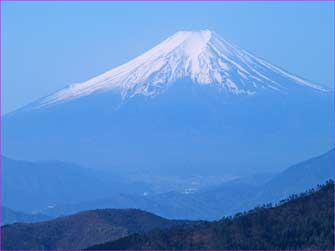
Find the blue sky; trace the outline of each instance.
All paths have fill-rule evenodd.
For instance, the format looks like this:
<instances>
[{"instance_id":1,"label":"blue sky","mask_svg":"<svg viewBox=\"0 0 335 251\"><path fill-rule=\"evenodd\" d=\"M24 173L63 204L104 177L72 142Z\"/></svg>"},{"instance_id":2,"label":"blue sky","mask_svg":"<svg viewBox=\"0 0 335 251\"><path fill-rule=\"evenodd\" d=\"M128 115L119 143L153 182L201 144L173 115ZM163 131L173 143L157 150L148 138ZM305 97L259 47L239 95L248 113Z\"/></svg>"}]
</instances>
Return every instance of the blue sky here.
<instances>
[{"instance_id":1,"label":"blue sky","mask_svg":"<svg viewBox=\"0 0 335 251\"><path fill-rule=\"evenodd\" d=\"M305 2L301 3L274 2L270 3L260 2L220 2L195 2L191 3L161 2L152 3L148 2L137 3L131 2L39 2L4 2L2 6L2 107L4 113L14 110L40 97L73 83L81 82L123 63L140 54L179 30L211 29L217 32L224 38L284 69L317 83L333 87L334 52L333 47L334 15L332 2Z\"/></svg>"}]
</instances>

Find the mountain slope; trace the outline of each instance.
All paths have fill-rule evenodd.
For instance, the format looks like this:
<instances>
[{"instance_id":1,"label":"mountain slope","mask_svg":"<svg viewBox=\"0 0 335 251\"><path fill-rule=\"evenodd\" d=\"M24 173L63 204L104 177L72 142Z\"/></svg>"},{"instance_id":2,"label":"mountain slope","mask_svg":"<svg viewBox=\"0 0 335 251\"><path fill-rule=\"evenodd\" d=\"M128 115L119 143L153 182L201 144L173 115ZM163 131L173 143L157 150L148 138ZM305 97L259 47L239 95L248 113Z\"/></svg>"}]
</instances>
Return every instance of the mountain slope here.
<instances>
[{"instance_id":1,"label":"mountain slope","mask_svg":"<svg viewBox=\"0 0 335 251\"><path fill-rule=\"evenodd\" d=\"M51 218L51 217L45 215L39 214L27 214L15 211L11 209L6 207L2 207L2 220L1 225L12 224L12 223L23 222L31 223L34 222L45 221Z\"/></svg>"},{"instance_id":2,"label":"mountain slope","mask_svg":"<svg viewBox=\"0 0 335 251\"><path fill-rule=\"evenodd\" d=\"M198 225L177 227L164 231L159 230L143 235L136 234L109 243L98 245L88 248L92 250L144 250L162 250L166 249L191 250L209 249L214 250L222 249L247 250L273 250L277 249L300 250L314 249L323 250L333 250L334 246L334 183L329 183L316 192L305 194L299 197L295 197L287 202L274 208L258 208L247 213L231 218L223 219L219 221L210 223L203 223Z\"/></svg>"},{"instance_id":3,"label":"mountain slope","mask_svg":"<svg viewBox=\"0 0 335 251\"><path fill-rule=\"evenodd\" d=\"M126 236L133 233L144 232L159 228L167 228L181 224L187 224L186 221L178 221L168 220L152 214L143 211L132 209L125 209L121 210L113 209L104 209L100 210L88 211L65 217L59 218L49 221L37 223L27 224L18 223L2 227L2 249L9 250L40 250L44 249L59 250L79 250L91 245L113 240Z\"/></svg>"},{"instance_id":4,"label":"mountain slope","mask_svg":"<svg viewBox=\"0 0 335 251\"><path fill-rule=\"evenodd\" d=\"M299 193L314 187L318 184L321 184L330 179L334 179L334 149L333 149L323 154L298 163L292 166L280 173L274 177L269 181L261 188L262 194L262 202L277 201L286 198L292 194Z\"/></svg>"},{"instance_id":5,"label":"mountain slope","mask_svg":"<svg viewBox=\"0 0 335 251\"><path fill-rule=\"evenodd\" d=\"M290 195L300 193L321 184L325 183L327 180L334 179L334 149L333 149L323 154L298 163L273 176L270 180L260 185L254 185L252 186L244 184L243 180L236 180L210 190L200 193L199 199L203 201L206 205L211 205L211 201L215 201L216 212L216 219L220 216L220 211L224 210L224 215L231 215L236 213L236 212L248 210L258 205L269 203L276 203L290 196ZM228 199L229 203L226 203Z\"/></svg>"}]
</instances>

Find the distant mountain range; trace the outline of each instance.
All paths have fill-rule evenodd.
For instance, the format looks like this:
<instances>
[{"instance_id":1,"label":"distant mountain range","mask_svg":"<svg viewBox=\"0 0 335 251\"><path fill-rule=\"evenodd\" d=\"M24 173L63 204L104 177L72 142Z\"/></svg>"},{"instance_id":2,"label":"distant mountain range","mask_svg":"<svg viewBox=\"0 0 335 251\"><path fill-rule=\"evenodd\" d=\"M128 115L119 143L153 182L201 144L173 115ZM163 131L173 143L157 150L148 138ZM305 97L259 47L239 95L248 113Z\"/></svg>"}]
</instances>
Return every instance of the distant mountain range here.
<instances>
[{"instance_id":1,"label":"distant mountain range","mask_svg":"<svg viewBox=\"0 0 335 251\"><path fill-rule=\"evenodd\" d=\"M179 226L166 230L159 230L153 231L147 234L134 234L109 243L89 247L88 250L194 250L291 250L334 250L334 184L330 183L327 185L323 186L316 192L310 192L300 196L293 196L292 199L279 206L272 208L263 207L254 209L247 213L238 215L233 218L227 218L214 222L206 222L191 226Z\"/></svg>"},{"instance_id":2,"label":"distant mountain range","mask_svg":"<svg viewBox=\"0 0 335 251\"><path fill-rule=\"evenodd\" d=\"M183 219L197 219L216 220L225 215L228 216L238 212L248 210L260 204L280 201L292 194L299 193L323 183L330 179L334 179L334 150L319 156L299 163L274 176L266 181L264 176L264 182L258 181L254 183L244 179L239 179L222 184L213 188L189 194L174 192L144 196L121 194L94 201L88 201L75 204L60 204L48 209L42 211L42 213L56 217L56 216L72 214L80 211L101 208L139 208L168 218Z\"/></svg>"},{"instance_id":3,"label":"distant mountain range","mask_svg":"<svg viewBox=\"0 0 335 251\"><path fill-rule=\"evenodd\" d=\"M2 201L3 205L13 210L25 212L30 214L39 211L44 208L51 208L55 205L61 203L78 203L82 201L91 200L102 198L123 192L125 190L130 194L143 194L144 191L150 191L149 186L143 183L137 182L130 183L129 181L112 172L86 168L70 163L51 161L34 162L13 160L2 156Z\"/></svg>"},{"instance_id":4,"label":"distant mountain range","mask_svg":"<svg viewBox=\"0 0 335 251\"><path fill-rule=\"evenodd\" d=\"M171 175L182 177L188 175L234 175L253 174L257 172L273 172L300 160L309 158L313 153L320 153L333 147L333 131L334 125L333 92L319 85L312 83L271 64L224 39L214 32L206 30L178 32L142 55L129 62L82 83L73 84L3 117L3 136L4 154L15 159L34 160L44 159L71 162L95 168L104 168L127 175L131 173L135 175L150 174L165 177Z\"/></svg>"},{"instance_id":5,"label":"distant mountain range","mask_svg":"<svg viewBox=\"0 0 335 251\"><path fill-rule=\"evenodd\" d=\"M2 250L46 250L79 250L89 246L117 239L133 233L146 232L155 229L159 229L168 228L182 224L194 224L197 222L180 221L168 220L146 212L134 209L104 209L82 212L77 214L48 221L37 223L18 223L2 227Z\"/></svg>"},{"instance_id":6,"label":"distant mountain range","mask_svg":"<svg viewBox=\"0 0 335 251\"><path fill-rule=\"evenodd\" d=\"M12 224L12 223L23 222L30 222L28 223L34 222L45 221L51 218L51 217L45 215L39 214L28 214L20 212L15 211L6 207L2 207L2 220L1 225Z\"/></svg>"}]
</instances>

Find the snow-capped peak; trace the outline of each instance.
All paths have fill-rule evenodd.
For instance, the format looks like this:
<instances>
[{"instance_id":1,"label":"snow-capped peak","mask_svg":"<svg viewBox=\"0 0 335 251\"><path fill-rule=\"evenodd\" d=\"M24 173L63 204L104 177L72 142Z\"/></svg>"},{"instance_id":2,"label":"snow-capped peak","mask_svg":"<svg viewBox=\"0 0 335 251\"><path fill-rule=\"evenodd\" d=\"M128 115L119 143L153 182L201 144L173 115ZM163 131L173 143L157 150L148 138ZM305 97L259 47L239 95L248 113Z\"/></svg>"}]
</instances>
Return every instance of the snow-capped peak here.
<instances>
[{"instance_id":1,"label":"snow-capped peak","mask_svg":"<svg viewBox=\"0 0 335 251\"><path fill-rule=\"evenodd\" d=\"M47 97L43 100L41 105L45 105L55 103L88 95L99 91L108 91L112 90L120 92L123 97L131 97L135 95L156 96L180 79L187 78L191 79L194 83L204 85L215 84L224 91L235 94L245 94L249 95L254 94L261 90L268 89L278 91L287 89L288 86L283 85L281 80L288 79L294 84L301 85L322 91L326 91L321 87L310 83L279 68L268 63L261 59L254 56L242 49L228 42L212 31L206 30L198 31L179 31L145 53L126 63L85 82L71 85L66 88Z\"/></svg>"}]
</instances>

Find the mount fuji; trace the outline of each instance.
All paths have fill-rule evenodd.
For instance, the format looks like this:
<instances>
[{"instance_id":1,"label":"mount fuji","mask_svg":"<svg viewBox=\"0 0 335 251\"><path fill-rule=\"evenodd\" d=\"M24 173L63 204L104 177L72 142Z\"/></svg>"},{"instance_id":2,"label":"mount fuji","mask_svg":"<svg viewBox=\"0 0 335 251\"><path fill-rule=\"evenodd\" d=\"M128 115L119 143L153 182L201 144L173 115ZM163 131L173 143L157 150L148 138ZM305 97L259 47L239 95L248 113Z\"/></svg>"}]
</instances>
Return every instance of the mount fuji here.
<instances>
[{"instance_id":1,"label":"mount fuji","mask_svg":"<svg viewBox=\"0 0 335 251\"><path fill-rule=\"evenodd\" d=\"M4 117L3 122L4 153L12 157L30 160L43 159L53 159L76 162L100 168L108 168L124 173L155 173L176 175L195 174L224 174L253 172L257 170L275 170L333 147L333 91L292 74L256 56L223 39L216 32L206 31L181 31L176 33L145 53L122 65L82 83L71 84L63 89L40 99Z\"/></svg>"},{"instance_id":2,"label":"mount fuji","mask_svg":"<svg viewBox=\"0 0 335 251\"><path fill-rule=\"evenodd\" d=\"M281 80L288 79L294 84L309 87L316 90L325 91L322 87L312 84L286 72L260 59L222 39L216 34L207 30L195 32L178 32L147 52L131 61L83 83L74 84L41 100L37 103L42 106L63 102L92 94L96 92L111 91L119 91L123 98L141 95L154 97L165 91L171 85L181 78L190 78L193 83L203 85L217 85L218 89L233 94L239 94L252 95L263 90L272 90L285 92L291 86L283 84Z\"/></svg>"}]
</instances>

